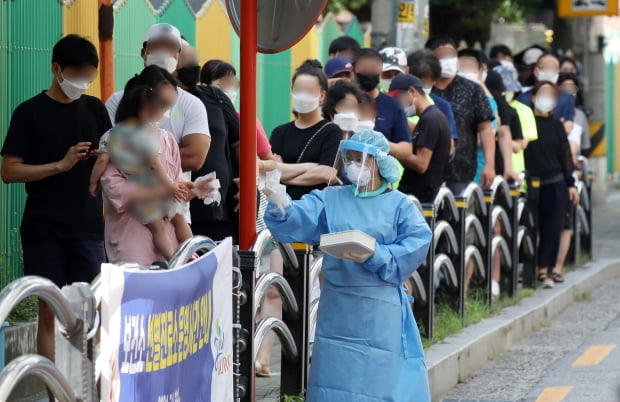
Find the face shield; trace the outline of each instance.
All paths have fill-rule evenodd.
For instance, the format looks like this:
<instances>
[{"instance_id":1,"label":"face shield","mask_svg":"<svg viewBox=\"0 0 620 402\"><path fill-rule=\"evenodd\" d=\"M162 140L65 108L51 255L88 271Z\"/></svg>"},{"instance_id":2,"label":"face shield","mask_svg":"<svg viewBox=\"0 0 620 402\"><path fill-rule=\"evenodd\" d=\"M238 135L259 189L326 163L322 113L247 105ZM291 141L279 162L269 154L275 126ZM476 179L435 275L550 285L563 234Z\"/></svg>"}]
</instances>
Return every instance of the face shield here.
<instances>
[{"instance_id":1,"label":"face shield","mask_svg":"<svg viewBox=\"0 0 620 402\"><path fill-rule=\"evenodd\" d=\"M373 145L351 140L343 140L340 144L334 167L339 172L339 176L342 180L344 184L351 184L356 196L365 197L372 196L378 191L384 192L387 187L387 182L381 178L377 162L375 158L388 155Z\"/></svg>"}]
</instances>

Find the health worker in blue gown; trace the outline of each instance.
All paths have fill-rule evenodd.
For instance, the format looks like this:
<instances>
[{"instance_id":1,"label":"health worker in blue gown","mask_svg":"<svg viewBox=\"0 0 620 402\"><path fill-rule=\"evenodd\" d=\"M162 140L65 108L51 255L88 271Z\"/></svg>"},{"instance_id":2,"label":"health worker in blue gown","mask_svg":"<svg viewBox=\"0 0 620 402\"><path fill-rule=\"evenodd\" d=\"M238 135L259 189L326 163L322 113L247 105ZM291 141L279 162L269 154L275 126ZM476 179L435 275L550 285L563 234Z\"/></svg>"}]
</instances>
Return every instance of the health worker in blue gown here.
<instances>
[{"instance_id":1,"label":"health worker in blue gown","mask_svg":"<svg viewBox=\"0 0 620 402\"><path fill-rule=\"evenodd\" d=\"M389 143L381 133L374 131L363 131L341 142L336 165L352 184L313 191L298 201L290 201L283 187L264 189L271 202L264 220L277 241L320 244L320 235L359 229L377 240L373 253L345 251L340 259L325 254L322 271L324 278L317 320L317 329L307 392L307 402L421 402L430 401L427 372L419 332L402 285L425 259L431 240L431 232L420 211L404 194L390 189L389 184L398 180L399 173L396 160L389 155Z\"/></svg>"}]
</instances>

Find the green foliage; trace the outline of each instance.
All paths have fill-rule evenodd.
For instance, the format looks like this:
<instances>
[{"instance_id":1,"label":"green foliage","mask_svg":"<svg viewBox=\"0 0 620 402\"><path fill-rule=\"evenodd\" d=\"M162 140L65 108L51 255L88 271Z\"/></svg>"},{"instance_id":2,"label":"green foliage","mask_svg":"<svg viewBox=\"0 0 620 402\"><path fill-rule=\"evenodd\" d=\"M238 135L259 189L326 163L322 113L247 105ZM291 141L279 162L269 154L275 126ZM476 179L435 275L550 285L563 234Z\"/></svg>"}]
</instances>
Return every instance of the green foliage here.
<instances>
[{"instance_id":1,"label":"green foliage","mask_svg":"<svg viewBox=\"0 0 620 402\"><path fill-rule=\"evenodd\" d=\"M495 12L495 21L502 23L523 24L525 22L524 13L522 8L516 1L510 0L502 0L498 6Z\"/></svg>"},{"instance_id":2,"label":"green foliage","mask_svg":"<svg viewBox=\"0 0 620 402\"><path fill-rule=\"evenodd\" d=\"M30 322L36 320L38 316L38 299L35 295L27 298L20 302L10 314L8 318L9 323L12 325L23 322Z\"/></svg>"},{"instance_id":3,"label":"green foliage","mask_svg":"<svg viewBox=\"0 0 620 402\"><path fill-rule=\"evenodd\" d=\"M346 10L353 11L358 9L364 6L369 3L369 0L329 0L325 10L325 12L332 12L337 13Z\"/></svg>"},{"instance_id":4,"label":"green foliage","mask_svg":"<svg viewBox=\"0 0 620 402\"><path fill-rule=\"evenodd\" d=\"M283 396L282 399L283 402L305 402L305 390L298 395L291 396L287 395Z\"/></svg>"}]
</instances>

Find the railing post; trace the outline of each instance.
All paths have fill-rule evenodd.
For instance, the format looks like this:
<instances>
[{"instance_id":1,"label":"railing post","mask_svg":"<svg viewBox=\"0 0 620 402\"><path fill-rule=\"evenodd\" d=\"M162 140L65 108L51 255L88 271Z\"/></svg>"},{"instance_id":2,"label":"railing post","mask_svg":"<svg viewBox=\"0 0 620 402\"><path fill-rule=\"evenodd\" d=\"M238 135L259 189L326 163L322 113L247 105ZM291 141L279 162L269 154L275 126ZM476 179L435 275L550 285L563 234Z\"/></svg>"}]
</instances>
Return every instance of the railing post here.
<instances>
[{"instance_id":1,"label":"railing post","mask_svg":"<svg viewBox=\"0 0 620 402\"><path fill-rule=\"evenodd\" d=\"M306 390L308 377L309 359L309 310L310 288L313 284L309 284L310 270L310 259L312 252L312 247L306 244L296 243L292 245L299 264L298 270L287 266L285 258L284 276L293 290L300 313L298 317L294 319L288 314L283 315L283 320L292 334L298 353L297 361L292 361L284 356L284 348L281 363L281 378L280 393L282 397L286 395L295 396Z\"/></svg>"},{"instance_id":2,"label":"railing post","mask_svg":"<svg viewBox=\"0 0 620 402\"><path fill-rule=\"evenodd\" d=\"M536 285L536 276L538 265L538 248L537 244L539 221L539 213L540 179L536 177L531 177L527 176L526 180L527 186L527 196L525 210L522 217L521 223L525 225L533 241L533 255L531 259L525 259L523 263L524 265L522 274L523 280L523 286L532 288Z\"/></svg>"},{"instance_id":3,"label":"railing post","mask_svg":"<svg viewBox=\"0 0 620 402\"><path fill-rule=\"evenodd\" d=\"M484 280L484 295L486 303L489 307L491 305L492 297L493 250L494 227L493 226L493 207L494 203L492 190L486 190L484 193L484 197L485 207L487 211L487 214L481 223L482 225L486 241L484 247L481 248L481 253L485 266L486 274Z\"/></svg>"},{"instance_id":4,"label":"railing post","mask_svg":"<svg viewBox=\"0 0 620 402\"><path fill-rule=\"evenodd\" d=\"M420 306L418 302L414 300L414 314L417 320L422 324L424 331L423 335L430 341L433 336L434 311L435 299L434 267L435 255L434 244L430 245L425 264L416 270L419 274L425 289L427 298L425 305ZM432 233L435 227L435 211L433 203L429 204L423 204L423 213Z\"/></svg>"},{"instance_id":5,"label":"railing post","mask_svg":"<svg viewBox=\"0 0 620 402\"><path fill-rule=\"evenodd\" d=\"M55 354L55 363L59 370L64 376L79 400L98 400L95 378L95 369L93 341L95 331L98 326L96 319L97 313L95 296L88 283L75 283L62 288L62 292L81 323L76 330L70 332L56 319ZM89 334L90 330L94 333Z\"/></svg>"},{"instance_id":6,"label":"railing post","mask_svg":"<svg viewBox=\"0 0 620 402\"><path fill-rule=\"evenodd\" d=\"M517 293L520 272L519 271L519 247L518 238L519 228L518 201L520 193L518 182L513 184L509 184L510 192L511 206L507 212L511 226L511 232L509 235L509 244L512 262L511 281L508 291L508 297L515 297Z\"/></svg>"},{"instance_id":7,"label":"railing post","mask_svg":"<svg viewBox=\"0 0 620 402\"><path fill-rule=\"evenodd\" d=\"M466 283L468 279L466 273L468 262L465 257L467 244L466 221L469 207L468 200L460 195L456 197L456 203L459 213L459 220L456 232L458 239L458 244L459 260L456 266L458 270L459 292L459 309L461 320L464 321L465 315L465 301L467 296L466 292L469 284Z\"/></svg>"},{"instance_id":8,"label":"railing post","mask_svg":"<svg viewBox=\"0 0 620 402\"><path fill-rule=\"evenodd\" d=\"M238 375L238 384L237 389L239 401L244 402L253 402L255 399L255 373L253 340L254 330L254 302L255 274L257 263L257 254L253 251L241 251L240 249L239 253L242 281L239 300L239 311L240 329L237 330L235 346L239 352L239 363L236 375Z\"/></svg>"},{"instance_id":9,"label":"railing post","mask_svg":"<svg viewBox=\"0 0 620 402\"><path fill-rule=\"evenodd\" d=\"M581 243L583 250L587 255L589 260L592 260L593 256L593 237L592 214L592 209L593 205L592 200L592 185L594 177L594 173L592 169L588 167L584 166L584 184L586 189L586 193L589 201L587 210L585 210L586 215L589 229L589 231L581 236Z\"/></svg>"}]
</instances>

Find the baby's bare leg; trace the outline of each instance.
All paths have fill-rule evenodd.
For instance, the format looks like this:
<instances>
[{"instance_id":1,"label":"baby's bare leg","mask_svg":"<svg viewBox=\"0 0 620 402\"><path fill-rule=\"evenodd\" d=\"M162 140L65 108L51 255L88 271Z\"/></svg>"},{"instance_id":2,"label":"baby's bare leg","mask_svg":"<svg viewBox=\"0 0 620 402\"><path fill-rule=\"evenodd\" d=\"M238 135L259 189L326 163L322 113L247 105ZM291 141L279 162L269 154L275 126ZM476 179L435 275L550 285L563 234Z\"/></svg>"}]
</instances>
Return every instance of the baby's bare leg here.
<instances>
[{"instance_id":1,"label":"baby's bare leg","mask_svg":"<svg viewBox=\"0 0 620 402\"><path fill-rule=\"evenodd\" d=\"M171 222L175 228L175 232L177 237L178 242L181 243L193 236L191 229L184 216L180 214L176 214L171 220Z\"/></svg>"},{"instance_id":2,"label":"baby's bare leg","mask_svg":"<svg viewBox=\"0 0 620 402\"><path fill-rule=\"evenodd\" d=\"M163 218L150 223L146 225L152 233L153 239L154 244L158 251L164 256L166 260L170 259L175 251L172 243L167 231L166 224Z\"/></svg>"}]
</instances>

